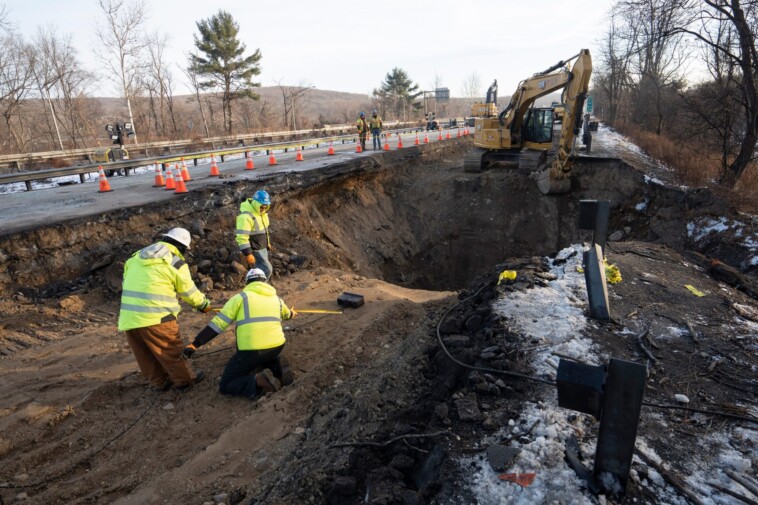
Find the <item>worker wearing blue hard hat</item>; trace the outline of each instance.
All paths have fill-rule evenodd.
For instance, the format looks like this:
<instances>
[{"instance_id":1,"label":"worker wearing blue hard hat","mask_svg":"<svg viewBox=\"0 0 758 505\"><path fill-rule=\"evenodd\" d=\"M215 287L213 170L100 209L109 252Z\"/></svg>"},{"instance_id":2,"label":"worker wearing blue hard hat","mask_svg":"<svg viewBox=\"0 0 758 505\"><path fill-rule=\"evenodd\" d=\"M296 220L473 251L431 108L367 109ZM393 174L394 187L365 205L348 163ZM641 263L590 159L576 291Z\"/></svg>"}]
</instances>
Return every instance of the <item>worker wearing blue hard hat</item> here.
<instances>
[{"instance_id":1,"label":"worker wearing blue hard hat","mask_svg":"<svg viewBox=\"0 0 758 505\"><path fill-rule=\"evenodd\" d=\"M236 241L244 262L248 268L257 268L263 271L268 280L273 272L273 268L269 259L269 252L272 248L270 240L269 225L269 218L268 214L272 203L269 193L264 190L257 190L252 197L240 203L240 213L236 219Z\"/></svg>"},{"instance_id":2,"label":"worker wearing blue hard hat","mask_svg":"<svg viewBox=\"0 0 758 505\"><path fill-rule=\"evenodd\" d=\"M357 128L359 135L359 140L362 150L365 151L366 147L366 141L369 130L369 126L366 120L365 113L360 111L359 117L356 123Z\"/></svg>"}]
</instances>

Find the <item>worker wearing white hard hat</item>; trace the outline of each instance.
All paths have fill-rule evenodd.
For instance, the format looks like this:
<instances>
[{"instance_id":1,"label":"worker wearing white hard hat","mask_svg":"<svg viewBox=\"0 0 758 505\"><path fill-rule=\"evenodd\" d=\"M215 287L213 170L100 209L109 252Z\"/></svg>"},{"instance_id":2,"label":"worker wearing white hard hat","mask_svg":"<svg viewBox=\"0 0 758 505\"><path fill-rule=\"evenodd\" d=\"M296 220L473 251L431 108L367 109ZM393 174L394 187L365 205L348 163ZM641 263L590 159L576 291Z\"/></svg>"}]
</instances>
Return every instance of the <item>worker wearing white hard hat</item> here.
<instances>
[{"instance_id":1,"label":"worker wearing white hard hat","mask_svg":"<svg viewBox=\"0 0 758 505\"><path fill-rule=\"evenodd\" d=\"M177 319L180 309L177 296L201 312L209 312L211 308L208 298L196 288L183 254L190 248L191 234L185 228L174 228L163 234L161 240L134 253L125 263L118 329L126 332L126 336L143 376L157 388L163 390L172 386L182 388L202 379L204 375L202 371L195 373L181 356L183 345L180 335Z\"/></svg>"}]
</instances>

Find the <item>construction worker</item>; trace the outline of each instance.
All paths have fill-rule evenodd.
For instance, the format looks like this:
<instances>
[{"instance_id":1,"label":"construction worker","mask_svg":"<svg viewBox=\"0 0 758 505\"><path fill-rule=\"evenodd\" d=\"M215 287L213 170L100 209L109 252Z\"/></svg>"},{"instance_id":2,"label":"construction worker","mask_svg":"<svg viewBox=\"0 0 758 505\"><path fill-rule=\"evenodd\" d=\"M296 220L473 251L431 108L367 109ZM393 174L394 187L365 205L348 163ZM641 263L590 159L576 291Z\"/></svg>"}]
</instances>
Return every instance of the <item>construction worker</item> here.
<instances>
[{"instance_id":1,"label":"construction worker","mask_svg":"<svg viewBox=\"0 0 758 505\"><path fill-rule=\"evenodd\" d=\"M360 112L359 118L357 121L357 127L359 134L359 139L362 150L366 150L366 140L369 128L366 120L364 112Z\"/></svg>"},{"instance_id":2,"label":"construction worker","mask_svg":"<svg viewBox=\"0 0 758 505\"><path fill-rule=\"evenodd\" d=\"M373 144L373 150L381 150L381 141L380 136L382 129L383 125L382 118L378 115L377 110L374 109L372 112L372 116L369 122L369 126L372 134Z\"/></svg>"},{"instance_id":3,"label":"construction worker","mask_svg":"<svg viewBox=\"0 0 758 505\"><path fill-rule=\"evenodd\" d=\"M281 321L290 319L296 315L277 295L275 288L266 283L266 275L261 269L253 268L246 275L247 284L243 291L231 298L222 309L182 352L183 357L190 358L197 349L223 332L232 322L236 322L236 342L237 350L225 366L221 379L219 389L222 394L248 397L252 399L265 393L278 391L281 387L282 370L280 356L286 340L284 334ZM253 374L257 368L260 372Z\"/></svg>"},{"instance_id":4,"label":"construction worker","mask_svg":"<svg viewBox=\"0 0 758 505\"><path fill-rule=\"evenodd\" d=\"M134 253L124 265L123 287L118 325L118 330L126 332L127 339L143 376L154 386L163 392L172 386L183 388L200 381L205 376L202 371L194 372L181 356L183 346L177 321L180 308L177 296L200 311L208 313L211 309L209 300L196 287L191 277L189 268L183 256L190 247L191 235L185 228L174 228L163 235L163 239Z\"/></svg>"},{"instance_id":5,"label":"construction worker","mask_svg":"<svg viewBox=\"0 0 758 505\"><path fill-rule=\"evenodd\" d=\"M271 200L268 192L261 190L254 192L254 196L242 202L240 206L240 213L236 219L236 240L245 264L250 268L256 267L264 271L268 280L271 276L273 269L268 256L269 251L272 247L270 241L268 212L271 206Z\"/></svg>"}]
</instances>

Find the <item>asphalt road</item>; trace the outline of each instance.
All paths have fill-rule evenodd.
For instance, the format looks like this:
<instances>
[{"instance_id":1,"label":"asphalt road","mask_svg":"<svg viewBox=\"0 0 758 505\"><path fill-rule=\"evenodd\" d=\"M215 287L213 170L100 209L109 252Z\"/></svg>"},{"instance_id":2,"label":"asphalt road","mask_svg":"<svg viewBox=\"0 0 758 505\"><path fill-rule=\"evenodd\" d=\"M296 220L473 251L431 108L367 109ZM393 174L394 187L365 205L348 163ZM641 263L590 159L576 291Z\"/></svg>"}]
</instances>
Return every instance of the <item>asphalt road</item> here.
<instances>
[{"instance_id":1,"label":"asphalt road","mask_svg":"<svg viewBox=\"0 0 758 505\"><path fill-rule=\"evenodd\" d=\"M0 194L0 236L82 217L97 215L114 209L136 207L149 203L169 200L178 196L172 191L153 187L155 175L149 172L142 174L135 174L127 177L117 176L108 179L112 192L100 193L97 179L87 182L21 192ZM303 150L304 161L296 161L296 152L276 153L277 166L269 166L268 157L263 153L253 156L255 170L245 170L246 159L242 158L230 159L218 164L221 177L209 177L210 163L194 166L187 164L192 179L187 185L188 189L220 185L229 180L254 180L263 174L310 171L360 156L372 155L371 139L367 139L367 152L355 153L356 144L334 144L335 155L328 156L326 147ZM414 145L416 133L406 133L402 138L404 147ZM391 150L397 150L397 134L389 142ZM438 132L429 132L429 142L437 142ZM449 131L452 137L457 136L457 130L444 130L443 135ZM419 139L423 144L423 132Z\"/></svg>"}]
</instances>

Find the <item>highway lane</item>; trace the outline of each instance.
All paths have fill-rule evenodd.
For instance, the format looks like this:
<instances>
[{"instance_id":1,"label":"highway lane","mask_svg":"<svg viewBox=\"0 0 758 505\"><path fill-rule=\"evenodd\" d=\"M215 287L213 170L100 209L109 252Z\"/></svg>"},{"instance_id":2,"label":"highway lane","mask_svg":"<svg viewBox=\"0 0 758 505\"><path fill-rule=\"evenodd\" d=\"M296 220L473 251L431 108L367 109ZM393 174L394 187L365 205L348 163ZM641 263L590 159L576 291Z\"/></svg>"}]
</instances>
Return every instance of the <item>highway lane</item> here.
<instances>
[{"instance_id":1,"label":"highway lane","mask_svg":"<svg viewBox=\"0 0 758 505\"><path fill-rule=\"evenodd\" d=\"M100 193L97 179L88 182L22 192L0 194L0 236L34 228L44 224L54 224L72 219L95 215L112 210L136 207L155 202L167 201L180 196L164 189L152 187L155 176L151 171L126 177L116 176L108 179L112 192ZM370 138L367 142L367 152L355 153L356 143L334 144L335 154L329 157L326 146L303 151L304 161L295 161L296 151L276 152L277 165L269 167L267 155L263 152L253 156L255 170L245 170L246 160L242 157L227 160L223 163L217 161L221 177L209 177L210 164L187 165L192 179L187 185L188 190L219 185L231 180L255 180L263 175L314 170L361 156L369 156L380 152L372 151ZM415 132L402 135L403 147L413 146L416 138ZM397 134L389 142L392 151L397 149ZM429 142L437 142L438 132L429 132ZM456 137L458 129L449 130L452 137ZM424 133L420 133L419 138L423 144Z\"/></svg>"}]
</instances>

